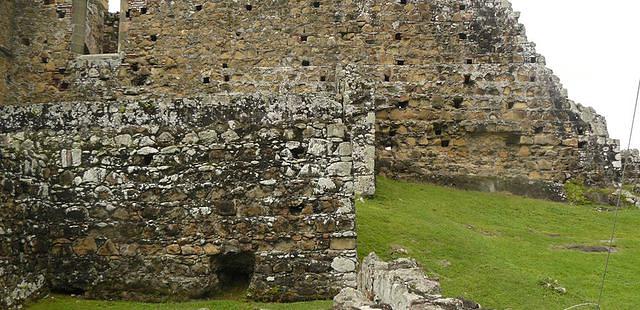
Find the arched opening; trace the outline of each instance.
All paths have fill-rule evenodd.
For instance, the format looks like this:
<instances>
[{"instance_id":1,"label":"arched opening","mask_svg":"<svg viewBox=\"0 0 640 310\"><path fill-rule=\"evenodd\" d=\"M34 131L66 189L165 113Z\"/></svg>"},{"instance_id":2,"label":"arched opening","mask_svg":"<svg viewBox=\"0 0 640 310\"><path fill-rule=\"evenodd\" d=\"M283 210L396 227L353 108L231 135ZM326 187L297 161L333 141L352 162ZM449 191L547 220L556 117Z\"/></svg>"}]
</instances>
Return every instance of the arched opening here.
<instances>
[{"instance_id":1,"label":"arched opening","mask_svg":"<svg viewBox=\"0 0 640 310\"><path fill-rule=\"evenodd\" d=\"M217 255L211 258L211 262L212 268L215 272L218 280L218 284L216 297L229 299L233 298L244 297L253 277L255 266L255 254L247 252L241 252L239 253L230 253Z\"/></svg>"}]
</instances>

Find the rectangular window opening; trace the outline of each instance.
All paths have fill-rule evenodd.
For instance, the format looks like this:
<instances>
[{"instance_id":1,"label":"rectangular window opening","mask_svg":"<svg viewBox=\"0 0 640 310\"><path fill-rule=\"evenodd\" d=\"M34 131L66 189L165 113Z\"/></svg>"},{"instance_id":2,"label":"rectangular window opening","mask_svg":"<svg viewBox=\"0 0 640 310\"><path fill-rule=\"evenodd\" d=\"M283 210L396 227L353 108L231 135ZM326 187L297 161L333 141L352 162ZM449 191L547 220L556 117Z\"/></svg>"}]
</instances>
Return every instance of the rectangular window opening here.
<instances>
[{"instance_id":1,"label":"rectangular window opening","mask_svg":"<svg viewBox=\"0 0 640 310\"><path fill-rule=\"evenodd\" d=\"M148 10L146 5L146 1L134 1L131 8L128 0L119 0L97 1L92 3L92 7L90 9L86 0L73 0L72 5L72 15L73 31L71 48L74 53L81 54L115 54L119 52L121 47L120 43L124 40L121 23L128 22L132 15L132 10L141 14L147 14ZM150 34L150 38L153 42L158 39L157 34Z\"/></svg>"}]
</instances>

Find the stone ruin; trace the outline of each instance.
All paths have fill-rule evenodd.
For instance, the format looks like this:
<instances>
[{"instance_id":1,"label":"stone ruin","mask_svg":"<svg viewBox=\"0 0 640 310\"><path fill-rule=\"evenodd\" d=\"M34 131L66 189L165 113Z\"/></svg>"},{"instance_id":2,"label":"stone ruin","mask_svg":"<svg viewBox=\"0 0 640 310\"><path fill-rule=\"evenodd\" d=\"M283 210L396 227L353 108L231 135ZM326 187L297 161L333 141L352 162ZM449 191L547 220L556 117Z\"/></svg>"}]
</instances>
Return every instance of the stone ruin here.
<instances>
[{"instance_id":1,"label":"stone ruin","mask_svg":"<svg viewBox=\"0 0 640 310\"><path fill-rule=\"evenodd\" d=\"M527 36L507 0L413 0L319 1L122 0L120 14L107 13L107 0L2 0L0 10L0 306L12 309L49 291L82 294L88 297L161 301L208 297L235 286L246 287L253 300L288 301L332 298L344 286L356 287L356 244L354 196L375 193L375 173L391 177L562 200L562 183L575 179L590 185L612 184L618 178L622 160L618 140L609 139L604 118L571 100Z\"/></svg>"},{"instance_id":2,"label":"stone ruin","mask_svg":"<svg viewBox=\"0 0 640 310\"><path fill-rule=\"evenodd\" d=\"M404 309L411 310L464 310L481 309L480 305L471 301L453 298L442 297L439 281L427 278L423 269L419 267L415 260L403 258L395 260L389 263L380 260L375 253L371 253L361 262L357 280L357 288L346 287L334 299L334 310Z\"/></svg>"}]
</instances>

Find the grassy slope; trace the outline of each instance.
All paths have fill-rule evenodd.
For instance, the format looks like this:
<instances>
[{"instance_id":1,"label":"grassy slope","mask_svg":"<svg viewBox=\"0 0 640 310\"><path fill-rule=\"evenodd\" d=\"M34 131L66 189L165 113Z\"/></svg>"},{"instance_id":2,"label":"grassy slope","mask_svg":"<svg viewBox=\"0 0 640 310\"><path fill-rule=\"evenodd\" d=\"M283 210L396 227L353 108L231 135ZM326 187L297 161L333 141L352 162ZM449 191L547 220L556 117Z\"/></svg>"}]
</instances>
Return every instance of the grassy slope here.
<instances>
[{"instance_id":1,"label":"grassy slope","mask_svg":"<svg viewBox=\"0 0 640 310\"><path fill-rule=\"evenodd\" d=\"M406 183L380 178L378 182L378 194L375 198L358 204L359 252L361 256L373 251L386 259L395 258L391 246L401 246L409 251L409 255L421 262L429 273L440 277L445 295L462 296L477 301L486 307L502 309L558 309L597 299L600 278L606 253L585 253L557 248L570 244L605 245L601 240L609 238L613 213L602 213L588 207L579 207L500 194L493 194L461 191L428 185ZM620 213L620 222L616 245L620 252L613 254L603 302L603 309L636 309L640 300L637 289L640 284L640 234L636 231L640 226L640 211L626 210ZM550 277L555 279L569 291L565 296L540 287L538 281Z\"/></svg>"},{"instance_id":2,"label":"grassy slope","mask_svg":"<svg viewBox=\"0 0 640 310\"><path fill-rule=\"evenodd\" d=\"M401 246L409 251L409 255L421 262L429 273L440 277L445 294L451 296L463 296L480 302L483 306L501 309L558 309L597 298L599 281L605 258L603 253L586 253L557 249L566 244L602 245L601 240L608 238L613 214L599 212L587 207L578 207L500 194L468 192L427 185L406 183L380 178L378 182L378 194L376 198L358 204L359 251L361 256L374 251L387 260L399 256L391 253L392 246ZM640 235L634 230L640 226L640 211L628 210L621 213L617 247L619 252L614 254L605 293L604 309L632 309L639 300L637 290L640 283ZM329 309L332 303L328 301L282 305L245 303L236 301L208 301L177 304L147 304L116 302L83 301L67 297L57 296L38 303L29 309L152 309ZM569 291L566 295L559 295L538 285L538 281L550 277L556 280Z\"/></svg>"}]
</instances>

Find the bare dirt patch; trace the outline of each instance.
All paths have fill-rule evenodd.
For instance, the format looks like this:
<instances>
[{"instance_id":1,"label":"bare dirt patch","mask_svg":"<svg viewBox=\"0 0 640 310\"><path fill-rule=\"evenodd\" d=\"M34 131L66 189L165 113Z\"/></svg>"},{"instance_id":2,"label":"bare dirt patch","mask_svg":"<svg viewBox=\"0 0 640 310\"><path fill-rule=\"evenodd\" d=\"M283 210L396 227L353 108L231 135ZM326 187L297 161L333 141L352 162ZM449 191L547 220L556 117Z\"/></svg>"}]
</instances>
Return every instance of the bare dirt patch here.
<instances>
[{"instance_id":1,"label":"bare dirt patch","mask_svg":"<svg viewBox=\"0 0 640 310\"><path fill-rule=\"evenodd\" d=\"M615 253L618 251L615 247L601 246L587 245L571 244L573 245L568 245L563 247L564 249L580 251L588 253L603 253L610 252Z\"/></svg>"}]
</instances>

